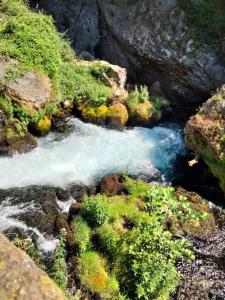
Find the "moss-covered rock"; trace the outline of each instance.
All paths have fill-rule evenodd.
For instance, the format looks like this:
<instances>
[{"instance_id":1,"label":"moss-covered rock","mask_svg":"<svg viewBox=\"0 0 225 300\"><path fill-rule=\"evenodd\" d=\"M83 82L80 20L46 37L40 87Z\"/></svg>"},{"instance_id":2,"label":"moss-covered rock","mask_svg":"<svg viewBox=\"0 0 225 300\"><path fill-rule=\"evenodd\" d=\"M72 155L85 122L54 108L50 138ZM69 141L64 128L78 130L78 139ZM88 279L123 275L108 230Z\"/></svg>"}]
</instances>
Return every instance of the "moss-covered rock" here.
<instances>
[{"instance_id":1,"label":"moss-covered rock","mask_svg":"<svg viewBox=\"0 0 225 300\"><path fill-rule=\"evenodd\" d=\"M51 120L46 116L44 117L37 122L34 126L35 131L40 135L44 135L50 131L51 127Z\"/></svg>"},{"instance_id":2,"label":"moss-covered rock","mask_svg":"<svg viewBox=\"0 0 225 300\"><path fill-rule=\"evenodd\" d=\"M93 107L89 105L86 104L82 104L78 106L78 110L80 113L82 118L86 121L100 125L108 125L113 128L118 129L123 129L126 124L128 120L128 113L126 108L124 104L119 103L115 103L115 104L109 106L103 105L97 107Z\"/></svg>"},{"instance_id":3,"label":"moss-covered rock","mask_svg":"<svg viewBox=\"0 0 225 300\"><path fill-rule=\"evenodd\" d=\"M4 127L0 128L0 156L3 155L11 155L15 153L21 153L29 151L37 146L37 144L36 140L27 130L23 125L16 120L14 119L10 119Z\"/></svg>"},{"instance_id":4,"label":"moss-covered rock","mask_svg":"<svg viewBox=\"0 0 225 300\"><path fill-rule=\"evenodd\" d=\"M186 126L185 131L185 137L188 147L195 152L197 156L201 156L205 162L209 167L214 176L218 178L220 182L220 185L225 193L225 145L224 141L225 131L225 86L224 86L214 94L201 108L197 114L190 119Z\"/></svg>"},{"instance_id":5,"label":"moss-covered rock","mask_svg":"<svg viewBox=\"0 0 225 300\"><path fill-rule=\"evenodd\" d=\"M116 103L110 106L109 107L108 122L111 127L119 129L123 129L126 124L128 120L128 113L126 108L123 104L119 103Z\"/></svg>"}]
</instances>

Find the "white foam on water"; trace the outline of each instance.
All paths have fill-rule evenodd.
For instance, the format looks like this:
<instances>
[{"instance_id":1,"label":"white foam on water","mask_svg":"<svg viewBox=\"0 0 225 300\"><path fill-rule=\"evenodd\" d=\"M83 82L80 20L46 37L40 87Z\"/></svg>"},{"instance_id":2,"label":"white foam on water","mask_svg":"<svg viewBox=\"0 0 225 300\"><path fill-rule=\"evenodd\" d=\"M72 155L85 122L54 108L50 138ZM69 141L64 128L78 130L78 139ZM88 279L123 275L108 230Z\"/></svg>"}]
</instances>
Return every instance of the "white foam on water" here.
<instances>
[{"instance_id":1,"label":"white foam on water","mask_svg":"<svg viewBox=\"0 0 225 300\"><path fill-rule=\"evenodd\" d=\"M11 198L7 197L0 205L0 231L4 231L10 228L17 228L25 232L29 231L35 234L37 238L37 244L39 249L44 252L53 252L55 249L57 245L57 240L47 240L41 232L36 228L27 226L23 221L17 219L17 217L21 214L28 213L35 210L35 211L39 210L39 207L34 204L33 202L27 203L21 203L16 205L12 205L10 202Z\"/></svg>"},{"instance_id":2,"label":"white foam on water","mask_svg":"<svg viewBox=\"0 0 225 300\"><path fill-rule=\"evenodd\" d=\"M148 175L154 172L155 168L160 170L164 175L168 176L172 170L174 161L177 155L185 151L181 130L176 127L157 126L151 129L138 127L131 129L127 129L122 132L111 130L91 124L84 123L77 119L70 120L76 129L68 136L61 140L57 139L57 134L51 133L46 137L39 140L38 147L31 152L23 154L18 154L11 157L6 157L0 158L0 169L1 175L0 188L21 187L31 185L51 185L64 187L71 183L81 183L87 185L93 183L96 179L113 172L127 172L136 176L140 173Z\"/></svg>"},{"instance_id":3,"label":"white foam on water","mask_svg":"<svg viewBox=\"0 0 225 300\"><path fill-rule=\"evenodd\" d=\"M75 200L71 197L69 200L65 201L63 201L57 200L57 203L61 211L61 212L65 213L69 213L70 206L77 201Z\"/></svg>"}]
</instances>

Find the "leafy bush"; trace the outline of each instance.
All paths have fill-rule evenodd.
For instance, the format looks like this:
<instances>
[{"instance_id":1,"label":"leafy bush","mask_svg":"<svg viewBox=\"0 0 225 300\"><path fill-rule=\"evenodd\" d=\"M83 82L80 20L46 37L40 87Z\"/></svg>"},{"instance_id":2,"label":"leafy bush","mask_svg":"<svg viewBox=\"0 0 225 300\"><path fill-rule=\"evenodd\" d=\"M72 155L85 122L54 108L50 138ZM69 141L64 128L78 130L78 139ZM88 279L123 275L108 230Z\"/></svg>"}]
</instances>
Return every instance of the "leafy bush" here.
<instances>
[{"instance_id":1,"label":"leafy bush","mask_svg":"<svg viewBox=\"0 0 225 300\"><path fill-rule=\"evenodd\" d=\"M80 253L87 252L85 251L90 250L91 246L91 234L92 234L91 230L85 221L80 216L76 216L73 221L72 224L72 226L74 234L74 239L79 246Z\"/></svg>"},{"instance_id":2,"label":"leafy bush","mask_svg":"<svg viewBox=\"0 0 225 300\"><path fill-rule=\"evenodd\" d=\"M151 96L151 101L153 105L156 110L159 110L164 107L168 107L169 106L169 102L166 98L157 96Z\"/></svg>"},{"instance_id":3,"label":"leafy bush","mask_svg":"<svg viewBox=\"0 0 225 300\"><path fill-rule=\"evenodd\" d=\"M126 291L129 291L129 294L132 299L167 299L170 293L174 291L180 279L180 275L176 268L176 260L181 260L185 257L191 258L192 256L191 252L188 248L188 243L184 240L179 241L174 239L171 233L167 231L163 231L163 228L156 223L141 223L132 230L125 239L120 249L119 256L117 263L117 273Z\"/></svg>"},{"instance_id":4,"label":"leafy bush","mask_svg":"<svg viewBox=\"0 0 225 300\"><path fill-rule=\"evenodd\" d=\"M84 202L81 209L81 213L83 217L92 227L96 227L101 225L107 221L109 220L109 203L106 196L102 195L96 195L98 196L89 197L85 198Z\"/></svg>"},{"instance_id":5,"label":"leafy bush","mask_svg":"<svg viewBox=\"0 0 225 300\"><path fill-rule=\"evenodd\" d=\"M58 245L53 255L51 267L49 275L50 275L53 280L57 283L62 290L66 291L67 285L67 270L65 258L66 254L66 233L63 229L60 234L60 240Z\"/></svg>"}]
</instances>

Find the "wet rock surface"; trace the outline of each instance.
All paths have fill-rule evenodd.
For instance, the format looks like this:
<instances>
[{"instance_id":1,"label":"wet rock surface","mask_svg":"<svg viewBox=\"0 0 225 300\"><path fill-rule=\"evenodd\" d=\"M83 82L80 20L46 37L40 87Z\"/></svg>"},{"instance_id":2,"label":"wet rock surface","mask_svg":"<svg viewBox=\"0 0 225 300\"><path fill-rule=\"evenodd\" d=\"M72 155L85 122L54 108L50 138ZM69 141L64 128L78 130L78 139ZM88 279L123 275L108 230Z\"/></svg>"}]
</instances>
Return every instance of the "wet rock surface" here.
<instances>
[{"instance_id":1,"label":"wet rock surface","mask_svg":"<svg viewBox=\"0 0 225 300\"><path fill-rule=\"evenodd\" d=\"M0 201L1 211L5 211L8 210L8 216L6 212L5 219L6 225L5 223L6 230L11 229L7 227L7 222L8 218L12 218L21 222L26 225L28 229L37 228L40 232L50 234L54 233L55 220L60 210L60 209L57 203L58 198L57 195L57 188L51 187L47 187L29 186L31 187L19 188L14 188L6 190L0 190ZM23 226L19 226L18 230L19 229L24 230ZM14 226L17 227L16 221ZM13 226L13 220L11 219L12 223ZM2 224L4 228L4 224Z\"/></svg>"}]
</instances>

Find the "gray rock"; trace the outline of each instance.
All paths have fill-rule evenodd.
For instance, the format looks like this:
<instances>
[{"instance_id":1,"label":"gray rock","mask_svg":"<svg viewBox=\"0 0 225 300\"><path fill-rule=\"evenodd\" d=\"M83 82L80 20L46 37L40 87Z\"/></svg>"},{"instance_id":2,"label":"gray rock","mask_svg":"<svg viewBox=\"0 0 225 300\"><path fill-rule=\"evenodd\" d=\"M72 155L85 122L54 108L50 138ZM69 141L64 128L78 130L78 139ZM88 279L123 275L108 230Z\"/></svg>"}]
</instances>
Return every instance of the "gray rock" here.
<instances>
[{"instance_id":1,"label":"gray rock","mask_svg":"<svg viewBox=\"0 0 225 300\"><path fill-rule=\"evenodd\" d=\"M126 1L116 0L92 0L84 1L80 0L74 1L70 0L32 0L33 6L37 3L49 13L53 15L59 30L67 32L69 38L73 41L74 47L78 52L87 51L104 59L128 69L129 76L133 77L136 81L140 81L150 85L158 80L164 94L171 99L172 104L184 104L198 102L207 96L225 81L225 66L219 59L216 47L213 49L205 44L198 48L190 36L190 32L184 12L179 9L177 0L142 0L129 5Z\"/></svg>"}]
</instances>

